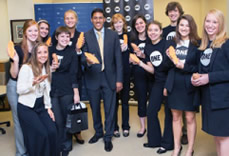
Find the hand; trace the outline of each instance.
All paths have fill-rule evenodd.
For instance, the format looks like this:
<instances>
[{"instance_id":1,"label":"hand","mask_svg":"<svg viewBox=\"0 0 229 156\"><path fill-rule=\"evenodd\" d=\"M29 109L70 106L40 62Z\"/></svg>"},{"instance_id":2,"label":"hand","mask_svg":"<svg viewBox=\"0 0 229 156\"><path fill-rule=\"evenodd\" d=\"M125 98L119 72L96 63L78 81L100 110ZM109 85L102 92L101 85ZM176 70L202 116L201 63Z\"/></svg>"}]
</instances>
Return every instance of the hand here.
<instances>
[{"instance_id":1,"label":"hand","mask_svg":"<svg viewBox=\"0 0 229 156\"><path fill-rule=\"evenodd\" d=\"M166 51L166 55L168 56L171 61L172 61L172 59L169 54L169 47Z\"/></svg>"},{"instance_id":2,"label":"hand","mask_svg":"<svg viewBox=\"0 0 229 156\"><path fill-rule=\"evenodd\" d=\"M123 86L124 85L120 82L116 82L116 92L120 92L122 90Z\"/></svg>"},{"instance_id":3,"label":"hand","mask_svg":"<svg viewBox=\"0 0 229 156\"><path fill-rule=\"evenodd\" d=\"M76 49L78 53L84 44L85 42L85 38L84 36L82 41L79 40L79 37L76 43ZM81 42L82 42L82 44L78 43ZM79 47L80 44L81 47Z\"/></svg>"},{"instance_id":4,"label":"hand","mask_svg":"<svg viewBox=\"0 0 229 156\"><path fill-rule=\"evenodd\" d=\"M139 64L133 60L134 59L129 58L129 62L135 65L139 65L141 61L140 60Z\"/></svg>"},{"instance_id":5,"label":"hand","mask_svg":"<svg viewBox=\"0 0 229 156\"><path fill-rule=\"evenodd\" d=\"M135 52L137 56L141 58L145 58L145 54L143 53L141 52L143 51L138 50L140 51Z\"/></svg>"},{"instance_id":6,"label":"hand","mask_svg":"<svg viewBox=\"0 0 229 156\"><path fill-rule=\"evenodd\" d=\"M95 62L91 60L87 57L86 56L86 60L89 65L95 64Z\"/></svg>"},{"instance_id":7,"label":"hand","mask_svg":"<svg viewBox=\"0 0 229 156\"><path fill-rule=\"evenodd\" d=\"M199 78L194 80L192 76L191 78L191 82L193 86L201 86L205 85L209 83L209 75L207 74L200 74L200 77Z\"/></svg>"},{"instance_id":8,"label":"hand","mask_svg":"<svg viewBox=\"0 0 229 156\"><path fill-rule=\"evenodd\" d=\"M48 107L47 111L51 119L55 122L55 117L53 111L49 108Z\"/></svg>"},{"instance_id":9,"label":"hand","mask_svg":"<svg viewBox=\"0 0 229 156\"><path fill-rule=\"evenodd\" d=\"M54 71L58 68L59 68L59 63L58 63L53 60L52 61L51 70Z\"/></svg>"},{"instance_id":10,"label":"hand","mask_svg":"<svg viewBox=\"0 0 229 156\"><path fill-rule=\"evenodd\" d=\"M80 102L80 98L78 93L74 93L74 97L73 101L74 99L74 104L76 104Z\"/></svg>"},{"instance_id":11,"label":"hand","mask_svg":"<svg viewBox=\"0 0 229 156\"><path fill-rule=\"evenodd\" d=\"M184 67L184 63L179 60L177 64L176 64L173 62L175 64L176 68L183 69Z\"/></svg>"},{"instance_id":12,"label":"hand","mask_svg":"<svg viewBox=\"0 0 229 156\"><path fill-rule=\"evenodd\" d=\"M16 51L14 51L14 57L12 58L14 62L18 63L19 61L19 57ZM7 53L9 57L10 57L9 54L10 53Z\"/></svg>"},{"instance_id":13,"label":"hand","mask_svg":"<svg viewBox=\"0 0 229 156\"><path fill-rule=\"evenodd\" d=\"M121 51L123 52L127 50L128 46L128 45L123 43L122 45L121 43Z\"/></svg>"},{"instance_id":14,"label":"hand","mask_svg":"<svg viewBox=\"0 0 229 156\"><path fill-rule=\"evenodd\" d=\"M164 96L168 96L168 93L166 88L163 89L163 94Z\"/></svg>"},{"instance_id":15,"label":"hand","mask_svg":"<svg viewBox=\"0 0 229 156\"><path fill-rule=\"evenodd\" d=\"M32 86L33 86L42 82L43 81L45 80L40 76L36 77L35 77L33 81Z\"/></svg>"}]
</instances>

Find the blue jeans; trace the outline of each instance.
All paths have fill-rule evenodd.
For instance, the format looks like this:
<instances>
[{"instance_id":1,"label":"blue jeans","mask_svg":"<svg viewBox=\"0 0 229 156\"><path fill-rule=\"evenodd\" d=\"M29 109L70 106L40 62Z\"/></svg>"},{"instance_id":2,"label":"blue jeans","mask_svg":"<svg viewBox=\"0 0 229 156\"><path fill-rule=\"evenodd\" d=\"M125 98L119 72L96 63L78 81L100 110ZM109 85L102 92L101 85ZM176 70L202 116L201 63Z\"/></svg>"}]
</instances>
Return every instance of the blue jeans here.
<instances>
[{"instance_id":1,"label":"blue jeans","mask_svg":"<svg viewBox=\"0 0 229 156\"><path fill-rule=\"evenodd\" d=\"M25 148L23 135L19 121L18 116L17 108L18 102L18 95L16 91L17 83L18 82L11 79L9 79L7 86L7 95L8 101L11 107L13 119L14 125L15 140L16 150L16 156L24 156L26 152L26 148Z\"/></svg>"}]
</instances>

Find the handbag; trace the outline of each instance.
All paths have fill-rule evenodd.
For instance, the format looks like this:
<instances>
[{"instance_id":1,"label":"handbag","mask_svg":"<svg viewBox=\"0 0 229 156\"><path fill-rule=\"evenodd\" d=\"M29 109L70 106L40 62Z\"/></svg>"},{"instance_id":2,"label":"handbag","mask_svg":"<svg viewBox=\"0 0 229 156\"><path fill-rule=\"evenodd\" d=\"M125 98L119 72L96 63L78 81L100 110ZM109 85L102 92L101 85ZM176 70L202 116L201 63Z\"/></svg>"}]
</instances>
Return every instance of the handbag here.
<instances>
[{"instance_id":1,"label":"handbag","mask_svg":"<svg viewBox=\"0 0 229 156\"><path fill-rule=\"evenodd\" d=\"M74 104L73 103L68 113L66 123L67 132L71 134L74 134L81 131L88 129L88 117L87 108L85 104L81 102L80 103Z\"/></svg>"}]
</instances>

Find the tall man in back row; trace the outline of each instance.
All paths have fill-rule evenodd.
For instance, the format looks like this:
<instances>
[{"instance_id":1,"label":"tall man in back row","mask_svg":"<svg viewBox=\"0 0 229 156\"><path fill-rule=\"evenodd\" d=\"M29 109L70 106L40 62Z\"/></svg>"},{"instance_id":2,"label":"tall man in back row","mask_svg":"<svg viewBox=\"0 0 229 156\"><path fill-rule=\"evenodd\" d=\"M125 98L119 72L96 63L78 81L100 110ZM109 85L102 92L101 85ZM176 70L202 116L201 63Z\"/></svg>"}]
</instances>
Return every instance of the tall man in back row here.
<instances>
[{"instance_id":1,"label":"tall man in back row","mask_svg":"<svg viewBox=\"0 0 229 156\"><path fill-rule=\"evenodd\" d=\"M119 92L122 88L122 63L120 45L119 38L117 33L111 30L104 28L105 17L102 9L97 8L92 11L91 16L91 21L93 25L92 29L85 33L85 41L83 49L82 62L85 67L85 81L88 94L93 117L93 123L95 131L95 135L89 140L89 143L96 143L100 138L104 138L105 147L104 147L107 152L111 151L113 147L111 140L113 135L114 129L114 116L116 97L116 92ZM105 115L105 133L104 135L103 128L100 109L101 111L100 102L101 98L103 99ZM97 64L88 58L84 56L84 52L91 52L101 63Z\"/></svg>"}]
</instances>

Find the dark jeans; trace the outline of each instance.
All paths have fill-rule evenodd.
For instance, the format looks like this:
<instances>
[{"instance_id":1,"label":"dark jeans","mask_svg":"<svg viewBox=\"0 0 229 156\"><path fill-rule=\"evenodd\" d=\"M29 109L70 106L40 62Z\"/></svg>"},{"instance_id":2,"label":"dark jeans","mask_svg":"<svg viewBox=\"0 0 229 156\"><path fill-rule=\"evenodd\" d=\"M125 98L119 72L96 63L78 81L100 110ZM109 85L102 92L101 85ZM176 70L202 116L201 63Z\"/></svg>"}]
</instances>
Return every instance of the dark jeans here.
<instances>
[{"instance_id":1,"label":"dark jeans","mask_svg":"<svg viewBox=\"0 0 229 156\"><path fill-rule=\"evenodd\" d=\"M51 99L52 103L53 111L55 115L55 117L58 133L58 142L60 145L60 151L63 152L70 152L72 149L72 134L67 133L66 122L67 115L68 113L68 109L73 103L73 95L56 96L54 95Z\"/></svg>"}]
</instances>

